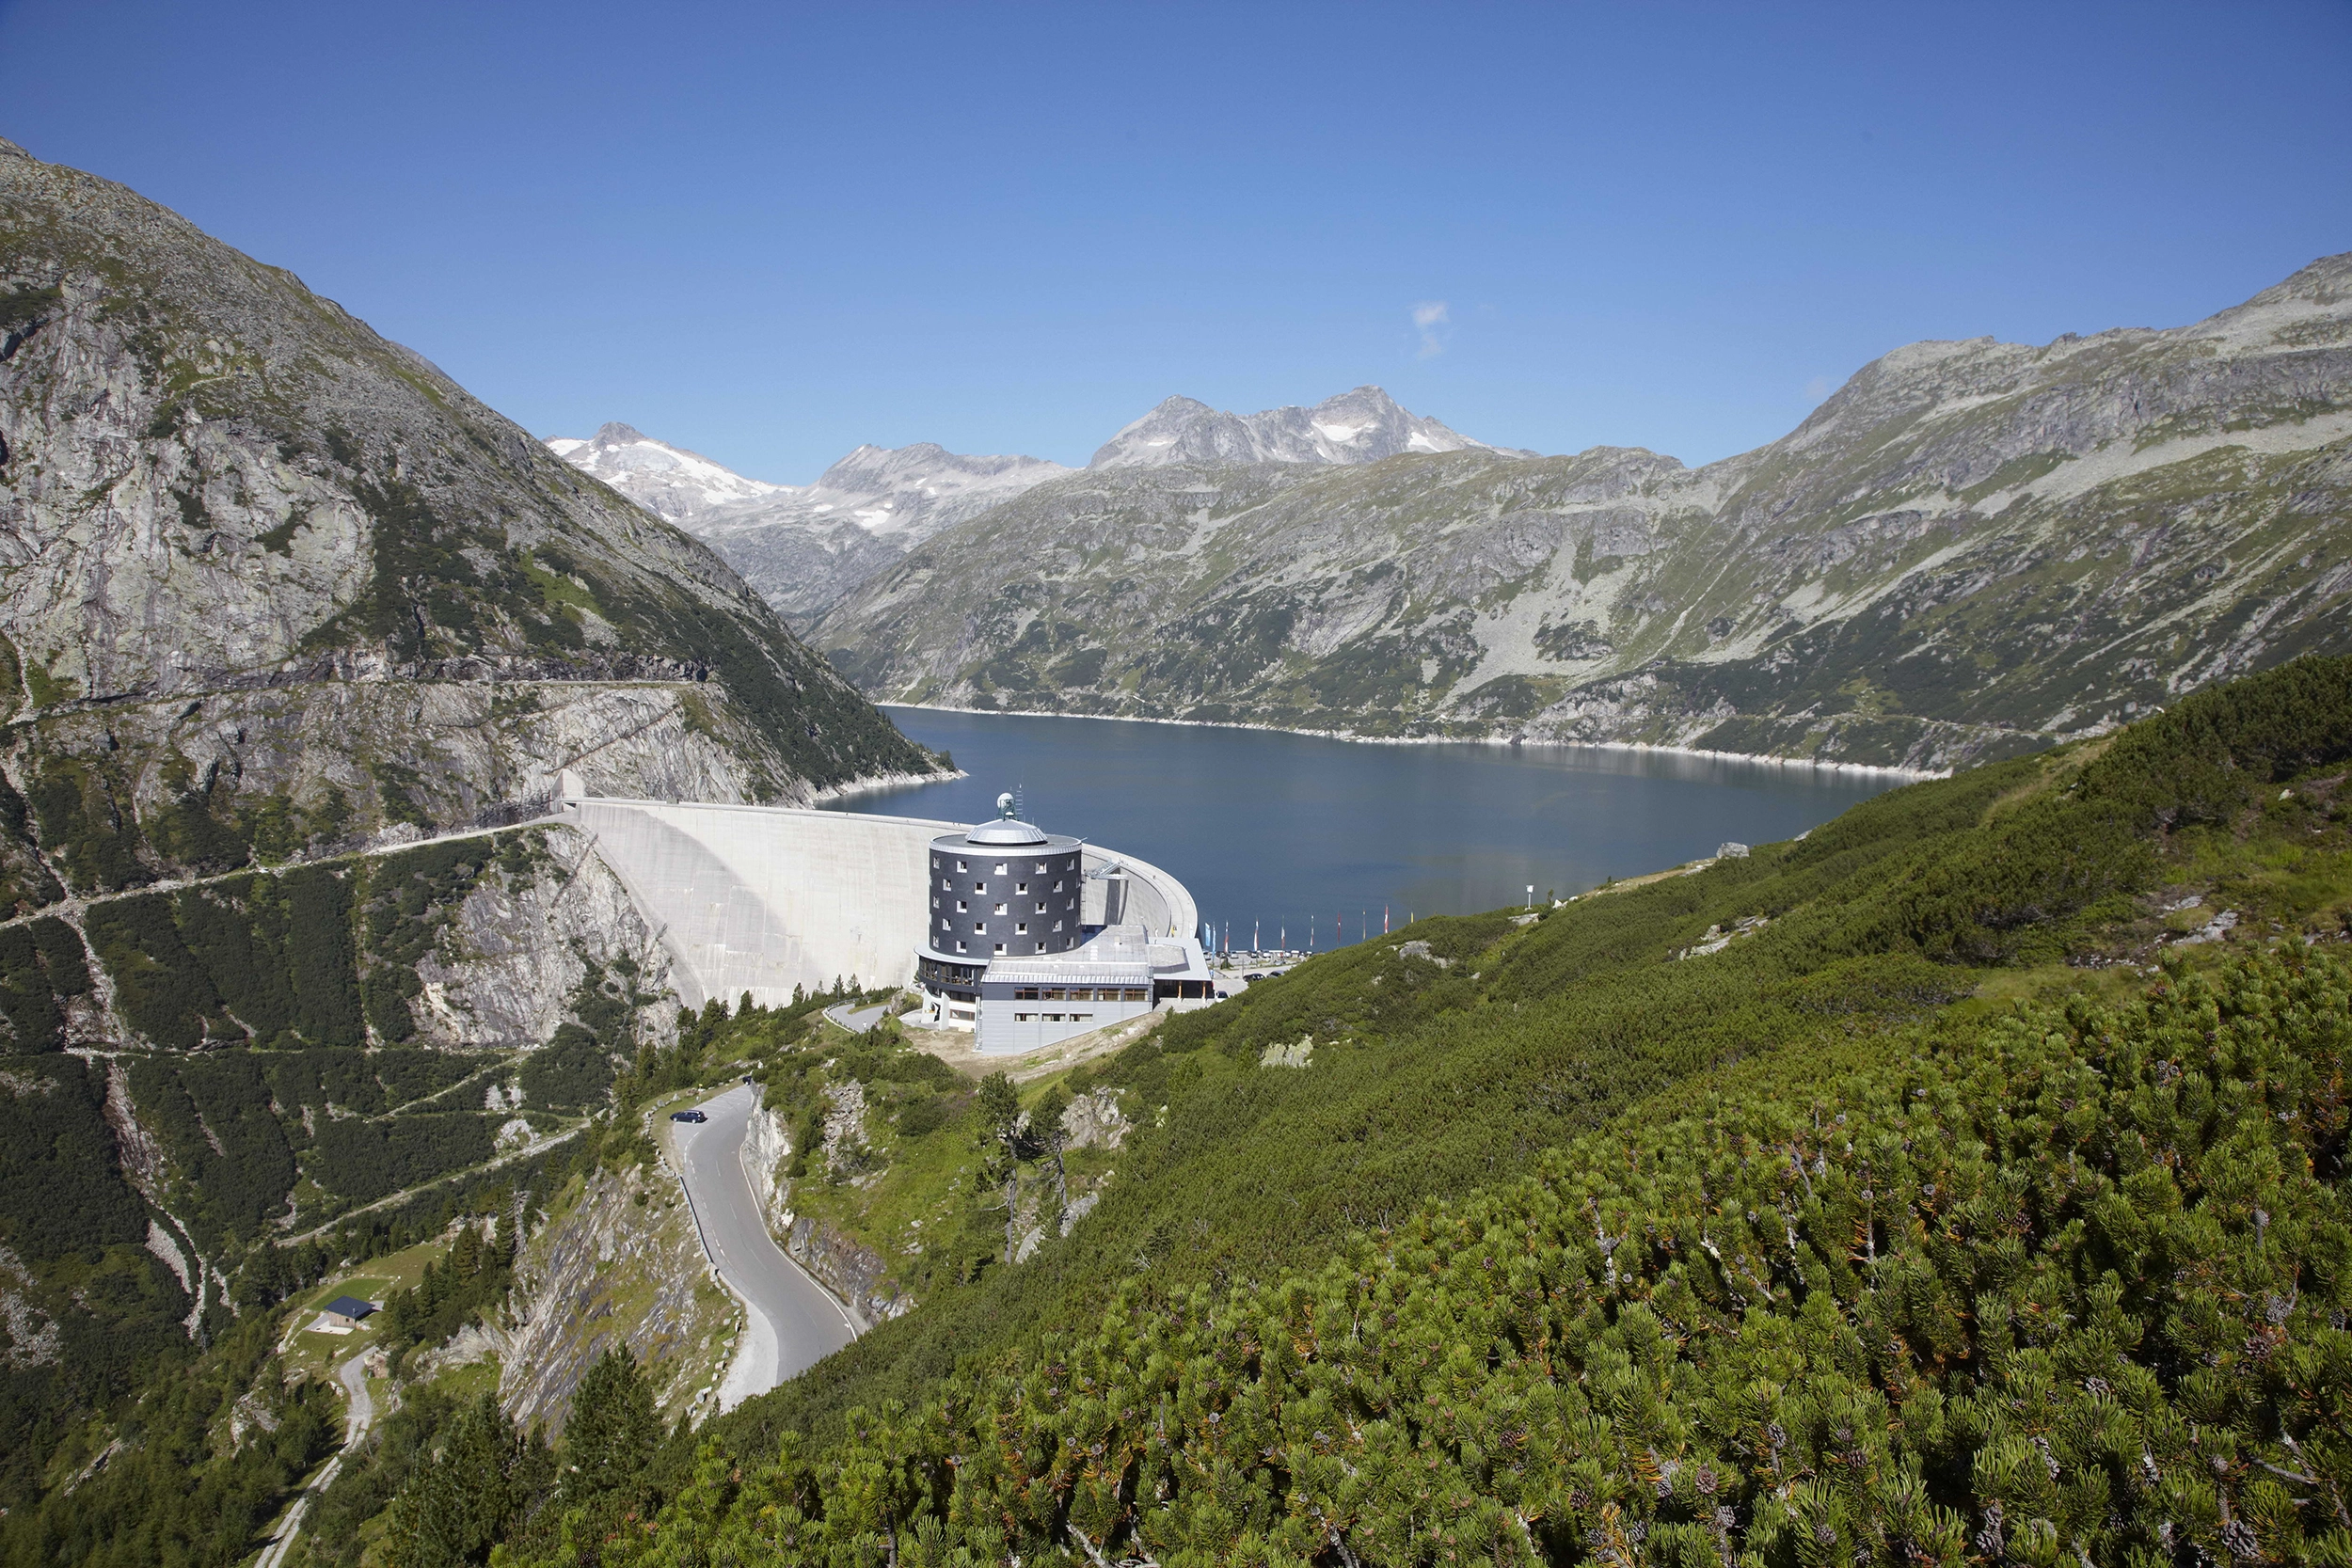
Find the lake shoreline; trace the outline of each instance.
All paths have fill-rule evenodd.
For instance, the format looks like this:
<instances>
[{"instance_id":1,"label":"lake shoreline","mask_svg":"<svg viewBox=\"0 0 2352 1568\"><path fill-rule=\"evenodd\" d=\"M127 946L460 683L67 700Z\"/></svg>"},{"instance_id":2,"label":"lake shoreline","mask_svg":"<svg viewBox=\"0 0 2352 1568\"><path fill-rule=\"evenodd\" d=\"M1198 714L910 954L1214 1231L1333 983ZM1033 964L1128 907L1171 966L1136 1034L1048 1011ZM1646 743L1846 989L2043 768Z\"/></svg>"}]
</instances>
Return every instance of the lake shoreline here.
<instances>
[{"instance_id":1,"label":"lake shoreline","mask_svg":"<svg viewBox=\"0 0 2352 1568\"><path fill-rule=\"evenodd\" d=\"M1950 777L1950 769L1927 769L1780 756L1639 742L1590 741L1526 741L1494 737L1415 736L1370 736L1347 732L1293 728L1263 723L1182 720L1138 716L1087 714L1038 710L989 709L876 700L875 706L985 717L1031 717L1238 730L1324 738L1356 744L1403 746L1454 744L1523 750L1532 747L1656 754L1921 781Z\"/></svg>"}]
</instances>

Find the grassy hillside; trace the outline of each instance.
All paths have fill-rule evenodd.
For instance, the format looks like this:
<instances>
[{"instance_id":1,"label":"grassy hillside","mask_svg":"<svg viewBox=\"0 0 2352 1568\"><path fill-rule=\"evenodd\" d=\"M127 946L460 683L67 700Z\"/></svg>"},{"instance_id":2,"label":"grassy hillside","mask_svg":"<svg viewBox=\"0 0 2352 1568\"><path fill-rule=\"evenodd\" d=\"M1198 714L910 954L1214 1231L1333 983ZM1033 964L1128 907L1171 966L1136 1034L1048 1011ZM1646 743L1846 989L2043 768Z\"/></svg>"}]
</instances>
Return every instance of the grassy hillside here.
<instances>
[{"instance_id":1,"label":"grassy hillside","mask_svg":"<svg viewBox=\"0 0 2352 1568\"><path fill-rule=\"evenodd\" d=\"M2343 966L2301 949L2238 958L2276 931L2339 937L2352 891L2352 840L2335 793L2352 752L2352 661L2307 661L2197 698L2117 737L1884 795L1806 837L1692 876L1585 898L1523 928L1504 917L1438 922L1316 960L1231 1005L1184 1018L1064 1087L1118 1086L1144 1126L1092 1215L1025 1264L994 1267L714 1429L718 1466L672 1502L660 1550L866 1544L1084 1557L1072 1527L1111 1554L1434 1558L1448 1550L1577 1555L1644 1525L1678 1555L1733 1547L1952 1556L1987 1528L2027 1556L2196 1539L2226 1551L2233 1520L2270 1542L2333 1515L2337 1274ZM2287 1382L2206 1377L2205 1348L2231 1339ZM2012 1400L2056 1401L2053 1367L2068 1370L2073 1428L2020 1422ZM2128 1418L2156 1473L2098 1467ZM1304 1071L1259 1066L1267 1047L1312 1037ZM2229 939L2172 947L2178 975L2147 982L2169 941L2219 928Z\"/></svg>"}]
</instances>

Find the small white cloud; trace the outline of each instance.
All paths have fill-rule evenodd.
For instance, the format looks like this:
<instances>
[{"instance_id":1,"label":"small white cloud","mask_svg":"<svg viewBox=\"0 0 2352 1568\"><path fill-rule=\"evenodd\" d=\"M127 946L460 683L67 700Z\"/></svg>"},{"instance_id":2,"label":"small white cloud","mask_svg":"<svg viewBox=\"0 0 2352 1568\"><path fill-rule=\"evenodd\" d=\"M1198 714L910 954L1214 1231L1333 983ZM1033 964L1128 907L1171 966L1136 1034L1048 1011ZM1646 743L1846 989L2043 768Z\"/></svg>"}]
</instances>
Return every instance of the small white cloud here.
<instances>
[{"instance_id":1,"label":"small white cloud","mask_svg":"<svg viewBox=\"0 0 2352 1568\"><path fill-rule=\"evenodd\" d=\"M1450 324L1449 307L1445 301L1423 301L1412 307L1411 317L1421 340L1418 356L1423 358L1433 357L1444 352L1444 344L1437 328Z\"/></svg>"},{"instance_id":2,"label":"small white cloud","mask_svg":"<svg viewBox=\"0 0 2352 1568\"><path fill-rule=\"evenodd\" d=\"M1828 396L1832 388L1826 377L1817 376L1808 381L1805 388L1805 392L1809 399L1818 404Z\"/></svg>"}]
</instances>

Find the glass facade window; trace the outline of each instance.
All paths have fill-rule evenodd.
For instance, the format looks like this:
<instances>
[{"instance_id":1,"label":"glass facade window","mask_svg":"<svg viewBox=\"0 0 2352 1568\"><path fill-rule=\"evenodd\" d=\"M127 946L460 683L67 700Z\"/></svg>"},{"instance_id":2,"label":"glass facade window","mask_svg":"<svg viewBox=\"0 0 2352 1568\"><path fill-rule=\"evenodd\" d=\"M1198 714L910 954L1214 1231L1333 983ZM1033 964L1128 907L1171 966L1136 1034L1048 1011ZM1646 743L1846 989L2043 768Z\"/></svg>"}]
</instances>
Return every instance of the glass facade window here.
<instances>
[{"instance_id":1,"label":"glass facade window","mask_svg":"<svg viewBox=\"0 0 2352 1568\"><path fill-rule=\"evenodd\" d=\"M998 863L994 869L994 874L1000 876L1008 874L1009 866L1007 863Z\"/></svg>"},{"instance_id":2,"label":"glass facade window","mask_svg":"<svg viewBox=\"0 0 2352 1568\"><path fill-rule=\"evenodd\" d=\"M965 861L960 859L956 863L956 871L962 872L968 870L968 866Z\"/></svg>"}]
</instances>

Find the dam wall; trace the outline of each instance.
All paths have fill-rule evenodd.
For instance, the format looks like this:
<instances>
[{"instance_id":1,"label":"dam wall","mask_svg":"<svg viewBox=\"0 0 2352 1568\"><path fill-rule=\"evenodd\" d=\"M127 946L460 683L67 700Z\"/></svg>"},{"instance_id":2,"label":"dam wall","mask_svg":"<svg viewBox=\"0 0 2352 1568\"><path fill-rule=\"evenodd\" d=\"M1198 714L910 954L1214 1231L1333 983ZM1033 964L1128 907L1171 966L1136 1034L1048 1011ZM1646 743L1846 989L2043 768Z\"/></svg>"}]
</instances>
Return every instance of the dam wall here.
<instances>
[{"instance_id":1,"label":"dam wall","mask_svg":"<svg viewBox=\"0 0 2352 1568\"><path fill-rule=\"evenodd\" d=\"M623 883L671 955L674 983L684 1005L696 1008L714 996L733 1005L746 990L763 1006L789 1003L795 986L813 990L853 976L865 986L907 985L914 976L914 951L930 928L928 848L934 836L964 832L968 824L803 809L582 798L564 800L561 815L593 838L595 852ZM1080 918L1087 924L1142 923L1154 934L1189 934L1198 924L1197 907L1182 883L1154 865L1088 845Z\"/></svg>"}]
</instances>

